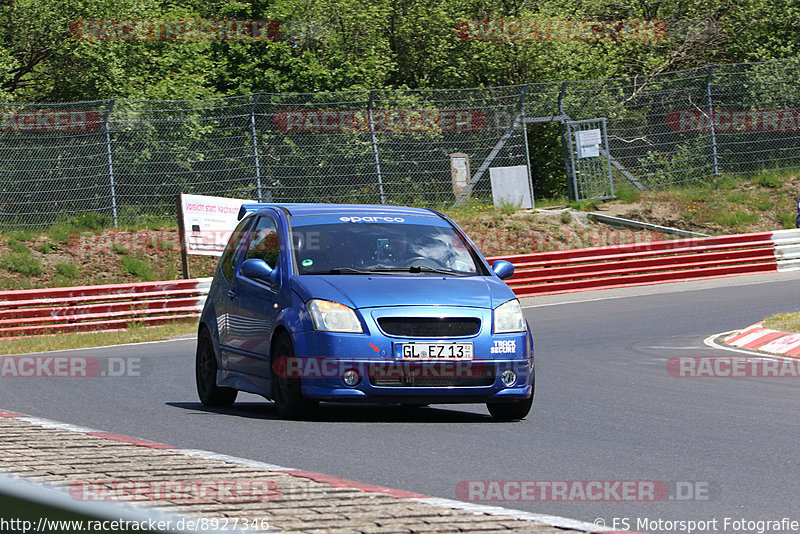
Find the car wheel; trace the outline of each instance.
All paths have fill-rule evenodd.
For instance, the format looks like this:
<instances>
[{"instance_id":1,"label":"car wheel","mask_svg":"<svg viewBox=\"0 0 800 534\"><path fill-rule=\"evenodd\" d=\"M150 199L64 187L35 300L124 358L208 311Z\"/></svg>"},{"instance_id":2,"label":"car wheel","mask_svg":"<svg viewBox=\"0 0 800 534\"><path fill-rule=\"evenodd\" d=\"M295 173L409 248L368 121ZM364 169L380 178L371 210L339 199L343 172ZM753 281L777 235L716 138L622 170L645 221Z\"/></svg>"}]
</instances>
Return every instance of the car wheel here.
<instances>
[{"instance_id":1,"label":"car wheel","mask_svg":"<svg viewBox=\"0 0 800 534\"><path fill-rule=\"evenodd\" d=\"M487 403L488 410L492 417L501 421L515 421L523 419L527 416L531 409L534 397L535 385L535 375L531 374L532 392L530 398L511 402L497 403Z\"/></svg>"},{"instance_id":2,"label":"car wheel","mask_svg":"<svg viewBox=\"0 0 800 534\"><path fill-rule=\"evenodd\" d=\"M501 403L487 403L488 412L496 419L502 421L514 421L524 419L528 414L532 405L533 397L530 398L511 402Z\"/></svg>"},{"instance_id":3,"label":"car wheel","mask_svg":"<svg viewBox=\"0 0 800 534\"><path fill-rule=\"evenodd\" d=\"M239 392L235 389L217 386L216 377L218 368L212 340L208 332L205 328L199 333L196 357L196 382L198 395L202 403L207 406L226 407L233 405Z\"/></svg>"},{"instance_id":4,"label":"car wheel","mask_svg":"<svg viewBox=\"0 0 800 534\"><path fill-rule=\"evenodd\" d=\"M284 377L273 374L273 397L278 413L281 417L292 419L301 419L310 415L318 406L318 401L303 397L301 389L301 379ZM283 335L276 341L275 350L273 355L276 360L287 361L295 355L288 335Z\"/></svg>"}]
</instances>

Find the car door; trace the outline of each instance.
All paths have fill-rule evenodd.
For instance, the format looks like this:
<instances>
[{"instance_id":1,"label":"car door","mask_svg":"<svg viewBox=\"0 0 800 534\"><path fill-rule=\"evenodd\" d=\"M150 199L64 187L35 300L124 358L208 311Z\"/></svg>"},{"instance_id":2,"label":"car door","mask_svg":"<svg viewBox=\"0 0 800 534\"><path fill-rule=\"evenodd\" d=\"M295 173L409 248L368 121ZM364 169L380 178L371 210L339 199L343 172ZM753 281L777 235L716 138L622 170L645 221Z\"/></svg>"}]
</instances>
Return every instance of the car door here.
<instances>
[{"instance_id":1,"label":"car door","mask_svg":"<svg viewBox=\"0 0 800 534\"><path fill-rule=\"evenodd\" d=\"M234 276L229 328L231 344L236 350L236 356L231 359L231 368L238 372L256 376L269 377L269 345L276 318L282 308L280 292L281 288L279 259L283 248L276 218L270 215L259 215L251 230L248 241ZM241 273L241 263L249 259L262 259L273 269L279 270L271 280L251 279Z\"/></svg>"},{"instance_id":2,"label":"car door","mask_svg":"<svg viewBox=\"0 0 800 534\"><path fill-rule=\"evenodd\" d=\"M222 365L223 369L229 366L231 340L229 327L231 307L231 303L234 293L233 289L234 283L234 272L243 251L249 229L253 221L251 216L241 221L232 234L220 259L219 268L221 276L216 277L216 287L213 295L208 295L214 302L217 327L219 338Z\"/></svg>"}]
</instances>

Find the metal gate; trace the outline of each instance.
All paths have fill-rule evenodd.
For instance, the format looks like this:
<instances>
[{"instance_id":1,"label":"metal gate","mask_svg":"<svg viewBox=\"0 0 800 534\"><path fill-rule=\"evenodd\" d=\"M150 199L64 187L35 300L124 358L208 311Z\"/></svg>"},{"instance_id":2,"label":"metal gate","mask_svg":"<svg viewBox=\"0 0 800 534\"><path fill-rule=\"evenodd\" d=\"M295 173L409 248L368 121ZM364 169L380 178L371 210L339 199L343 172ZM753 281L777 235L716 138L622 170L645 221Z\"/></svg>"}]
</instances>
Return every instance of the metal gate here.
<instances>
[{"instance_id":1,"label":"metal gate","mask_svg":"<svg viewBox=\"0 0 800 534\"><path fill-rule=\"evenodd\" d=\"M566 131L566 141L568 146L569 156L568 164L571 181L572 192L576 201L592 200L602 200L615 198L612 175L606 131L606 118L574 121L565 121Z\"/></svg>"}]
</instances>

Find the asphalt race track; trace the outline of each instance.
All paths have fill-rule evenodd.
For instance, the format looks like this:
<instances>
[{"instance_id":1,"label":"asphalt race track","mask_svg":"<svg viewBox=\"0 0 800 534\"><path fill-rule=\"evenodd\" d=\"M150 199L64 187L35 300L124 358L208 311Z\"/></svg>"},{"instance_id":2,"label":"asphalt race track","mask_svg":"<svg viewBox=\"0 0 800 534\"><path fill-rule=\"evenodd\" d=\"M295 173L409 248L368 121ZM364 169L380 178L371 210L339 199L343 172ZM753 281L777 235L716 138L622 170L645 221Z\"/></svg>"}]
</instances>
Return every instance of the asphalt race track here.
<instances>
[{"instance_id":1,"label":"asphalt race track","mask_svg":"<svg viewBox=\"0 0 800 534\"><path fill-rule=\"evenodd\" d=\"M681 498L700 490L701 499L667 498L654 502L492 502L506 507L591 521L601 518L611 527L614 518L627 518L633 531L637 520L719 520L716 531L722 531L722 519L777 520L786 517L799 520L796 491L800 470L799 442L800 378L676 378L666 371L666 361L671 357L736 355L703 344L709 335L749 326L771 313L800 310L800 274L783 273L525 299L526 313L536 336L537 391L532 416L520 423L494 423L483 405L452 405L421 408L323 405L317 422L293 422L278 419L271 403L243 393L232 410L210 411L199 405L193 383L194 340L185 340L60 353L96 357L102 369L120 369L120 361L134 366L130 376L82 378L0 378L0 409L41 417L188 448L198 448L444 498L456 498L456 486L463 481L655 481L682 488Z\"/></svg>"}]
</instances>

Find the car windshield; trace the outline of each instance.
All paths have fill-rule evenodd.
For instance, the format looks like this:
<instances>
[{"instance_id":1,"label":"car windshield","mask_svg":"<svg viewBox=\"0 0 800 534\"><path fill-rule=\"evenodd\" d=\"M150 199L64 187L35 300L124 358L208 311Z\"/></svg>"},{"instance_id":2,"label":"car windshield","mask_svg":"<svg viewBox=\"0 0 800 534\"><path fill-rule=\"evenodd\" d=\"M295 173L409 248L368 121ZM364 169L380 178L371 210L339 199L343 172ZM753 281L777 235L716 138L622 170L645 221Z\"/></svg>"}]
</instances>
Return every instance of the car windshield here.
<instances>
[{"instance_id":1,"label":"car windshield","mask_svg":"<svg viewBox=\"0 0 800 534\"><path fill-rule=\"evenodd\" d=\"M335 222L337 223L293 225L292 235L297 272L301 274L330 274L417 273L468 275L487 274L469 245L452 227L424 224L398 223Z\"/></svg>"}]
</instances>

